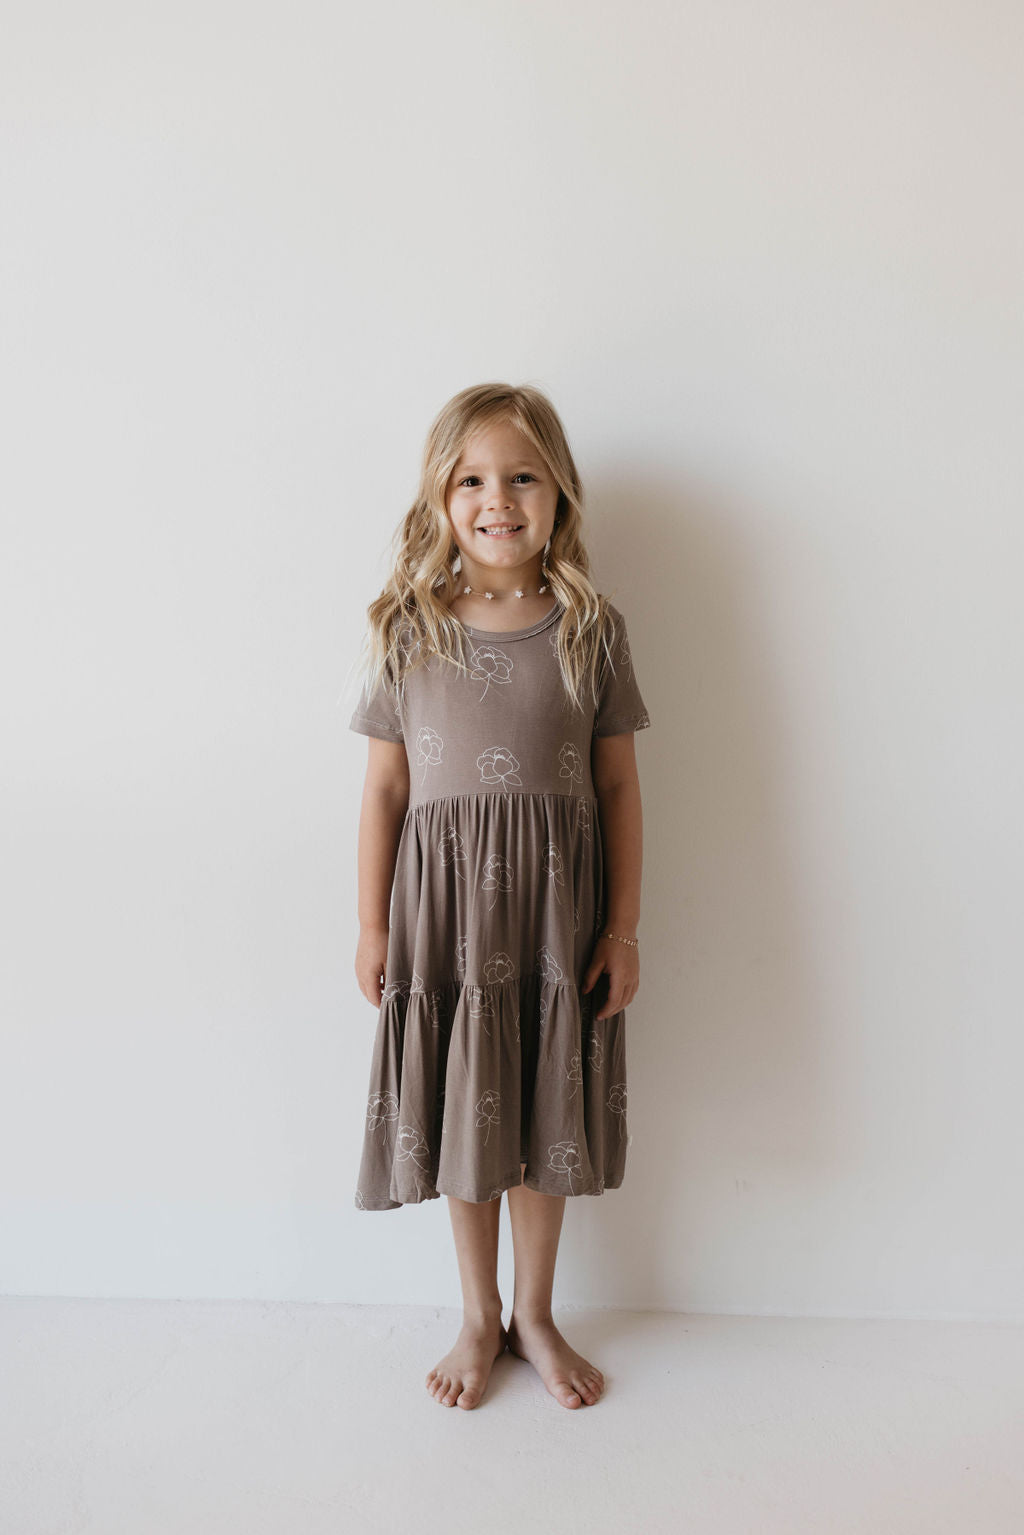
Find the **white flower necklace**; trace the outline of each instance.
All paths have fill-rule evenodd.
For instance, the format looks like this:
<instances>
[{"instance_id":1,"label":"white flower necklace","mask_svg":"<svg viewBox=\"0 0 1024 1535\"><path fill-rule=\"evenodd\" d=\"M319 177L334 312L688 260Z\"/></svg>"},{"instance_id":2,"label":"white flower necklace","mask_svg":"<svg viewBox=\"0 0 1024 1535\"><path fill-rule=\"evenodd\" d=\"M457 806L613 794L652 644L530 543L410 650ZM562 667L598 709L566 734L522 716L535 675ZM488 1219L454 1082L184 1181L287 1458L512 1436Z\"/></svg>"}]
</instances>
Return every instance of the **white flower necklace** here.
<instances>
[{"instance_id":1,"label":"white flower necklace","mask_svg":"<svg viewBox=\"0 0 1024 1535\"><path fill-rule=\"evenodd\" d=\"M478 595L483 595L489 600L493 600L495 594L489 590L485 590L481 593L467 584L462 589L464 594L469 594L474 593ZM524 598L526 594L525 590L521 588L517 588L514 595L518 598ZM544 594L548 589L547 584L543 584L538 587L538 594Z\"/></svg>"}]
</instances>

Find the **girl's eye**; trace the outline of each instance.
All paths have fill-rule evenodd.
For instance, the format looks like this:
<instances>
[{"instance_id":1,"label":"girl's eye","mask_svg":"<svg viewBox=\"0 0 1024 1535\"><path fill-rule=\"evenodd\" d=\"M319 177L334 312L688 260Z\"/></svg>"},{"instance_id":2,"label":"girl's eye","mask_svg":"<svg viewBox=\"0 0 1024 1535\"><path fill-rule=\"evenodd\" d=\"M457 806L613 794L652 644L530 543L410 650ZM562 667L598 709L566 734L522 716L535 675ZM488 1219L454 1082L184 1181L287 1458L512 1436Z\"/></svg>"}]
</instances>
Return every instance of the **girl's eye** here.
<instances>
[{"instance_id":1,"label":"girl's eye","mask_svg":"<svg viewBox=\"0 0 1024 1535\"><path fill-rule=\"evenodd\" d=\"M460 488L469 484L470 482L479 479L474 474L461 479L459 483ZM532 480L536 477L525 471L518 474L513 478Z\"/></svg>"}]
</instances>

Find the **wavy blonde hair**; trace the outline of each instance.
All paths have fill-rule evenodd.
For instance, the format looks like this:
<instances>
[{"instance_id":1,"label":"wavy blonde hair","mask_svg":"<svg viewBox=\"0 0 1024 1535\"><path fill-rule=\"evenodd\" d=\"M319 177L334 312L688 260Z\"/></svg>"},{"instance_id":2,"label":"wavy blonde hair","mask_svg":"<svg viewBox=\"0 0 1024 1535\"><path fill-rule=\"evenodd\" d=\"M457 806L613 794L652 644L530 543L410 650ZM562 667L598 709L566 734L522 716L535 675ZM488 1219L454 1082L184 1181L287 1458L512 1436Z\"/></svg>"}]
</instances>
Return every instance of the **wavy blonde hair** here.
<instances>
[{"instance_id":1,"label":"wavy blonde hair","mask_svg":"<svg viewBox=\"0 0 1024 1535\"><path fill-rule=\"evenodd\" d=\"M463 650L467 633L448 605L460 584L451 566L457 549L446 505L447 484L466 444L481 430L503 421L518 429L540 455L559 488L556 519L546 560L550 589L564 609L557 631L557 653L565 690L574 707L582 707L583 687L588 682L596 704L601 648L611 657L609 645L613 627L608 598L597 593L590 578L590 563L583 540L583 488L561 420L547 396L536 387L489 383L471 386L452 397L436 417L426 437L417 497L392 536L391 573L381 593L368 606L364 658L360 667L369 695L380 685L401 697L407 673L434 654L467 671Z\"/></svg>"}]
</instances>

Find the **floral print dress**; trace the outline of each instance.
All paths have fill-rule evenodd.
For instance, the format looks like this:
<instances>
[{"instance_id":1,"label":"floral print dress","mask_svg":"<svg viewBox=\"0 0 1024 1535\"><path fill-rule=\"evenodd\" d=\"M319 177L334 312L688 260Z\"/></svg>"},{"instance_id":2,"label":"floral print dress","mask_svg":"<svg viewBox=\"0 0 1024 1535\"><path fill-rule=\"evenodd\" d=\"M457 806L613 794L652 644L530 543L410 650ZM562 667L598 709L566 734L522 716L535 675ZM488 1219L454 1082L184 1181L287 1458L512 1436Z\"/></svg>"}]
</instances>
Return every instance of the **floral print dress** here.
<instances>
[{"instance_id":1,"label":"floral print dress","mask_svg":"<svg viewBox=\"0 0 1024 1535\"><path fill-rule=\"evenodd\" d=\"M498 633L463 625L468 675L434 656L408 673L400 702L379 686L369 698L364 687L350 729L406 745L411 795L399 841L391 899L389 944L371 1068L355 1206L365 1210L391 1209L448 1194L479 1203L520 1182L551 1195L597 1195L622 1183L628 1138L624 1010L598 1021L594 1016L607 996L607 976L585 995L581 984L603 921L604 875L600 820L591 769L592 737L641 730L650 723L634 672L624 617L607 603L611 664L602 647L598 705L588 693L583 710L573 709L564 692L555 646L563 608L558 602L545 618L517 631Z\"/></svg>"}]
</instances>

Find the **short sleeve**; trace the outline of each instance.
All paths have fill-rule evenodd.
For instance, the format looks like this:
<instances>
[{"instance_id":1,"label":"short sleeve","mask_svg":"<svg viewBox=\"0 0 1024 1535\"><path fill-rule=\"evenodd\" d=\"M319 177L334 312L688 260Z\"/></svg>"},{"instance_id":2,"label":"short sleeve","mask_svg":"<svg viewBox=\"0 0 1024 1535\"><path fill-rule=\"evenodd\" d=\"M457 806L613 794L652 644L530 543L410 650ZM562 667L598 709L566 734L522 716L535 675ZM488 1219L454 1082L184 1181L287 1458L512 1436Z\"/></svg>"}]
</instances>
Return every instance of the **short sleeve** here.
<instances>
[{"instance_id":1,"label":"short sleeve","mask_svg":"<svg viewBox=\"0 0 1024 1535\"><path fill-rule=\"evenodd\" d=\"M371 695L364 684L359 701L350 721L349 728L359 733L388 741L404 742L404 734L399 707L391 690L385 690L383 683L379 682Z\"/></svg>"},{"instance_id":2,"label":"short sleeve","mask_svg":"<svg viewBox=\"0 0 1024 1535\"><path fill-rule=\"evenodd\" d=\"M603 736L634 732L649 727L650 719L637 682L625 619L615 607L608 603L608 614L613 626L608 642L612 660L602 647L602 669L594 728L594 735Z\"/></svg>"}]
</instances>

